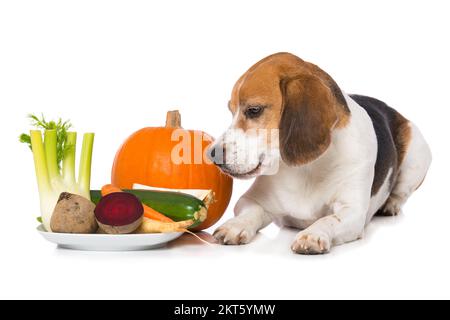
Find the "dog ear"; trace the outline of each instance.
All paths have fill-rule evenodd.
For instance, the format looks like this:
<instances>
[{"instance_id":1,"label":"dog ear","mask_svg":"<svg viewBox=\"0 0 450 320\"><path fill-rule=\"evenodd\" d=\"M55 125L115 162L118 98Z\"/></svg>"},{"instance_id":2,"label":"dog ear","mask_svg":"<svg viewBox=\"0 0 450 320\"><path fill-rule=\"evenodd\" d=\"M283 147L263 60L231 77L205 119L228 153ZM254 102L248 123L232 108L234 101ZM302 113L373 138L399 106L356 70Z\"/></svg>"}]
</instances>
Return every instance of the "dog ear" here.
<instances>
[{"instance_id":1,"label":"dog ear","mask_svg":"<svg viewBox=\"0 0 450 320\"><path fill-rule=\"evenodd\" d=\"M322 82L319 78L311 75L304 75L293 78L282 80L280 84L283 97L283 108L279 128L280 150L282 158L288 165L301 165L312 161L316 159L326 151L331 142L331 131L338 121L338 115L336 111L336 100L333 93L327 85Z\"/></svg>"}]
</instances>

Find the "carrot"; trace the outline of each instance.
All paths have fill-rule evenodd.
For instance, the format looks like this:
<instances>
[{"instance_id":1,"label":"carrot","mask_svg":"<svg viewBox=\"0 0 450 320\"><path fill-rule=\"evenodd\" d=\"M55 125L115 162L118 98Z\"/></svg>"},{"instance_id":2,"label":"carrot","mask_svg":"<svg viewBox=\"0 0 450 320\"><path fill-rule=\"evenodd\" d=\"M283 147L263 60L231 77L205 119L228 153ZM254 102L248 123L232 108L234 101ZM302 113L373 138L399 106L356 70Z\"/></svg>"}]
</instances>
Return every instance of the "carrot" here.
<instances>
[{"instance_id":1,"label":"carrot","mask_svg":"<svg viewBox=\"0 0 450 320\"><path fill-rule=\"evenodd\" d=\"M154 220L160 221L163 222L174 222L173 220L159 212L146 205L143 204L144 212L144 217ZM111 193L119 192L123 192L121 189L110 184L109 184L102 186L101 192L102 196L105 196Z\"/></svg>"},{"instance_id":2,"label":"carrot","mask_svg":"<svg viewBox=\"0 0 450 320\"><path fill-rule=\"evenodd\" d=\"M107 184L102 187L101 192L102 196L105 196L111 193L119 192L123 192L120 188L116 187L111 184Z\"/></svg>"}]
</instances>

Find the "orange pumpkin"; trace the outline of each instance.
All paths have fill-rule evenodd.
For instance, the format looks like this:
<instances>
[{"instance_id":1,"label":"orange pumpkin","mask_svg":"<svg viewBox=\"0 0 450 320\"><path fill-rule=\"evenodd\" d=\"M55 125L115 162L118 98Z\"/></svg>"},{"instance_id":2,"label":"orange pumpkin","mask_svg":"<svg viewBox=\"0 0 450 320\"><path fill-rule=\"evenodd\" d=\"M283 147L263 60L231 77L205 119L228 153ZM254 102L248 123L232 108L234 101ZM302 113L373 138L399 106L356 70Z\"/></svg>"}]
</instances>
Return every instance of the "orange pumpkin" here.
<instances>
[{"instance_id":1,"label":"orange pumpkin","mask_svg":"<svg viewBox=\"0 0 450 320\"><path fill-rule=\"evenodd\" d=\"M198 163L199 155L194 156L194 151L201 144L202 156L212 141L211 137L200 131L190 131L181 129L181 118L178 111L172 111L167 113L166 127L148 127L140 130L131 135L121 146L116 155L112 171L112 184L123 189L131 189L134 183L163 188L182 189L202 189L213 190L215 201L209 206L207 219L193 231L200 231L213 225L222 217L229 203L232 192L232 178L224 174L213 164L202 161ZM175 146L179 145L180 141L172 141L173 130L181 130L181 134L190 138L191 159L190 163L175 163L172 159L172 151ZM204 138L199 141L198 137L204 135ZM181 156L187 157L181 151Z\"/></svg>"}]
</instances>

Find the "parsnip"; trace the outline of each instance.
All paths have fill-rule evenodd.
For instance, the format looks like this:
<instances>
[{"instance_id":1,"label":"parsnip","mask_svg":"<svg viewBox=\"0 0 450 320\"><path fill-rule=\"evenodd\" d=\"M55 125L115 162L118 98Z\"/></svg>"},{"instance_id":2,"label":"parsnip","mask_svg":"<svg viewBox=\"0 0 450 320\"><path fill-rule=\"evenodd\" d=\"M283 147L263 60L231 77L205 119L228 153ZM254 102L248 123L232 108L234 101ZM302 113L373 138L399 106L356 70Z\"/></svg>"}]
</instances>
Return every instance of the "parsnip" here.
<instances>
[{"instance_id":1,"label":"parsnip","mask_svg":"<svg viewBox=\"0 0 450 320\"><path fill-rule=\"evenodd\" d=\"M150 219L144 217L143 221L141 225L134 233L159 233L182 232L186 232L184 231L196 222L193 220L188 220L176 222L163 222Z\"/></svg>"}]
</instances>

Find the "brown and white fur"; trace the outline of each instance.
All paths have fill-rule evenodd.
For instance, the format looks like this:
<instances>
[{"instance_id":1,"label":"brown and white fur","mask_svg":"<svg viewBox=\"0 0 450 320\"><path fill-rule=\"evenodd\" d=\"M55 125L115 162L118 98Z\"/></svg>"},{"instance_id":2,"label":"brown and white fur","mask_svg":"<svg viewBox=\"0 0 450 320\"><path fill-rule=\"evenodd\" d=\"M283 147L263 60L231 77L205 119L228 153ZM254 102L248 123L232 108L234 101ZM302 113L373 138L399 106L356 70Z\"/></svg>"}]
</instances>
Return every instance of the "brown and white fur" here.
<instances>
[{"instance_id":1,"label":"brown and white fur","mask_svg":"<svg viewBox=\"0 0 450 320\"><path fill-rule=\"evenodd\" d=\"M274 222L281 226L295 227L301 230L292 244L292 251L303 254L319 254L328 252L332 246L360 239L363 235L365 227L375 214L397 215L408 198L423 182L431 161L431 152L421 133L415 125L380 101L367 97L346 95L329 75L316 66L288 53L278 53L265 58L253 66L239 79L234 87L229 105L234 118L231 126L212 146L212 160L218 164L225 173L238 178L256 178L252 186L238 201L235 208L235 217L224 224L215 231L214 236L220 243L234 245L249 243L259 230ZM279 139L269 139L265 150L259 152L250 149L259 141L254 129L279 129ZM219 152L223 154L224 162L217 161ZM247 156L246 161L238 161L243 153Z\"/></svg>"}]
</instances>

